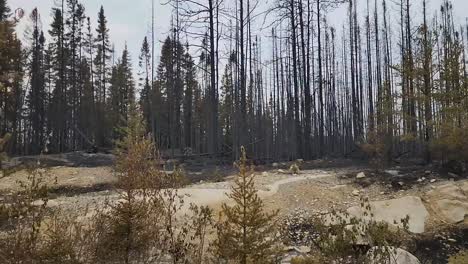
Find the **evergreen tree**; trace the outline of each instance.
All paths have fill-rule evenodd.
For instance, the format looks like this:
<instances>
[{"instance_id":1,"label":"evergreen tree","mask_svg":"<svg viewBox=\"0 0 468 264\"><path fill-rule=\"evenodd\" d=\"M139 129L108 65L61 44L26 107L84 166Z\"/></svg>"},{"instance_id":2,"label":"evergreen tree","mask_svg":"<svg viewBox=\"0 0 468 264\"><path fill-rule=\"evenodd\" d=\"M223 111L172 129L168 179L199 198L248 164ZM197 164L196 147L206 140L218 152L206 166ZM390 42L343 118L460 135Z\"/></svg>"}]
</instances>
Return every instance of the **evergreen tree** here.
<instances>
[{"instance_id":1,"label":"evergreen tree","mask_svg":"<svg viewBox=\"0 0 468 264\"><path fill-rule=\"evenodd\" d=\"M245 148L241 147L241 157L238 164L239 173L228 196L234 203L234 206L222 205L221 217L217 227L217 239L214 243L215 251L215 255L219 258L228 261L234 261L241 264L254 263L275 263L272 259L274 255L275 243L275 219L278 212L268 213L264 212L264 205L257 192L254 181L254 172L248 168Z\"/></svg>"},{"instance_id":2,"label":"evergreen tree","mask_svg":"<svg viewBox=\"0 0 468 264\"><path fill-rule=\"evenodd\" d=\"M94 67L96 78L95 77L96 109L96 116L97 120L96 135L97 145L102 146L110 143L106 139L106 132L108 129L105 112L106 106L108 77L109 73L109 61L111 57L111 50L109 38L109 30L107 27L107 20L105 16L103 7L102 5L98 15L98 26L96 30L95 46L96 50L96 55L94 61Z\"/></svg>"},{"instance_id":3,"label":"evergreen tree","mask_svg":"<svg viewBox=\"0 0 468 264\"><path fill-rule=\"evenodd\" d=\"M53 20L49 32L51 39L49 45L49 51L51 54L51 60L53 67L52 85L53 89L48 114L51 143L53 151L58 152L65 151L67 143L67 114L68 110L67 101L66 72L64 60L66 53L64 46L64 35L63 14L61 10L57 8L53 8Z\"/></svg>"},{"instance_id":4,"label":"evergreen tree","mask_svg":"<svg viewBox=\"0 0 468 264\"><path fill-rule=\"evenodd\" d=\"M10 13L11 11L7 4L7 0L0 0L0 22L6 21L10 16L11 15Z\"/></svg>"},{"instance_id":5,"label":"evergreen tree","mask_svg":"<svg viewBox=\"0 0 468 264\"><path fill-rule=\"evenodd\" d=\"M44 70L44 50L45 40L43 32L39 28L39 14L37 8L35 8L30 16L33 26L32 45L30 70L31 80L31 87L28 99L29 115L31 126L32 134L30 142L31 150L32 153L37 154L43 150L45 141L46 109L45 73Z\"/></svg>"},{"instance_id":6,"label":"evergreen tree","mask_svg":"<svg viewBox=\"0 0 468 264\"><path fill-rule=\"evenodd\" d=\"M194 91L198 88L198 84L196 71L195 64L191 56L187 47L186 52L184 56L184 62L183 66L185 73L185 83L184 104L183 108L184 114L184 146L192 148L194 147L193 134L193 125L194 95Z\"/></svg>"},{"instance_id":7,"label":"evergreen tree","mask_svg":"<svg viewBox=\"0 0 468 264\"><path fill-rule=\"evenodd\" d=\"M140 99L139 103L142 111L143 117L146 122L148 127L147 130L152 132L153 137L155 134L155 125L154 114L152 110L152 103L151 105L152 97L152 86L153 86L151 78L152 69L151 60L151 53L147 37L145 37L143 41L142 46L140 51L139 62L139 67L140 71L138 72L139 76L139 80L138 85L140 89Z\"/></svg>"},{"instance_id":8,"label":"evergreen tree","mask_svg":"<svg viewBox=\"0 0 468 264\"><path fill-rule=\"evenodd\" d=\"M110 107L108 115L114 132L113 140L117 140L122 138L121 129L125 128L128 124L128 121L131 108L135 105L135 86L133 78L130 57L127 47L125 47L122 55L117 64L113 67L110 82L110 96L109 105Z\"/></svg>"},{"instance_id":9,"label":"evergreen tree","mask_svg":"<svg viewBox=\"0 0 468 264\"><path fill-rule=\"evenodd\" d=\"M15 24L8 20L10 10L5 0L1 0L0 3L0 137L10 132L11 138L8 151L19 152L20 145L18 142L21 135L21 111L23 107L24 91L22 84L24 74L23 69L22 42L18 39L14 29Z\"/></svg>"}]
</instances>

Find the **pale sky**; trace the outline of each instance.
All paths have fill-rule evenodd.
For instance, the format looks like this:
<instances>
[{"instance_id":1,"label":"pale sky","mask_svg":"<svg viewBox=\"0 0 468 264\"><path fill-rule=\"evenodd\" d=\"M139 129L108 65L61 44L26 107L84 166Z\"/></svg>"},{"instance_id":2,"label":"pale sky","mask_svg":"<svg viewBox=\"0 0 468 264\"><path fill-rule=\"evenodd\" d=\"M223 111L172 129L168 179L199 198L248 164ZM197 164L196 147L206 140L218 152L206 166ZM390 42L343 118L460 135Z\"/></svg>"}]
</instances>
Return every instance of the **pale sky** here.
<instances>
[{"instance_id":1,"label":"pale sky","mask_svg":"<svg viewBox=\"0 0 468 264\"><path fill-rule=\"evenodd\" d=\"M127 44L132 55L134 68L136 68L138 55L144 35L150 37L151 21L151 0L81 0L85 7L86 11L86 15L90 17L95 26L98 10L103 4L110 31L111 42L115 43L116 53L120 55L125 43ZM47 31L51 22L51 10L55 2L60 2L60 0L7 0L8 3L12 10L20 7L24 9L28 16L34 7L38 7L40 13L44 31ZM171 11L171 7L167 5L162 5L168 0L155 0L156 4L155 14L156 38L160 41L166 37L170 25ZM454 13L456 22L465 24L465 20L468 15L468 0L452 0L454 7ZM345 8L340 8L329 14L329 20L340 29L343 22L346 17ZM411 0L413 17L414 23L421 19L422 9L422 0ZM438 10L443 0L428 0L428 13L431 17ZM358 10L363 10L368 0L358 0ZM396 14L396 6L391 3L397 0L388 0L390 10ZM276 0L260 0L265 7ZM19 32L20 31L28 19L25 17L22 22L18 27ZM395 26L398 22L398 17L392 16L395 20L390 22ZM233 4L235 0L223 0L227 3ZM159 48L155 53L159 57ZM361 16L359 21L363 22L363 17ZM205 3L208 0L198 0ZM380 7L381 0L377 0ZM370 0L371 3L376 0Z\"/></svg>"}]
</instances>

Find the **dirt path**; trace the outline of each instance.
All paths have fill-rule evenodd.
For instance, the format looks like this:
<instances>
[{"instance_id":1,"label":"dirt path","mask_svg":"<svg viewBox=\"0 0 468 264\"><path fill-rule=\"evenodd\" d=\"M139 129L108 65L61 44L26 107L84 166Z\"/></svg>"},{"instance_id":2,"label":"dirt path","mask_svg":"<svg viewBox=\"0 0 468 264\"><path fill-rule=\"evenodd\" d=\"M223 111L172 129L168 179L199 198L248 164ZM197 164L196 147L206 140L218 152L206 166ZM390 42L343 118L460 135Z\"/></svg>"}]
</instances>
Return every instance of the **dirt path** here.
<instances>
[{"instance_id":1,"label":"dirt path","mask_svg":"<svg viewBox=\"0 0 468 264\"><path fill-rule=\"evenodd\" d=\"M228 195L231 191L230 188L199 188L196 186L192 186L194 187L180 189L179 194L186 196L185 202L188 209L188 204L192 203L201 206L209 206L216 209L223 203L228 203L229 201ZM297 183L302 181L318 179L335 176L333 174L321 171L305 171L300 175L296 175L294 176L288 175L288 178L278 180L274 180L270 183L264 184L260 186L258 194L263 199L273 196L285 185L293 183ZM279 175L272 175L271 179ZM224 182L225 186L229 184L229 182Z\"/></svg>"},{"instance_id":2,"label":"dirt path","mask_svg":"<svg viewBox=\"0 0 468 264\"><path fill-rule=\"evenodd\" d=\"M233 182L233 177L226 181L217 183L204 183L196 184L178 190L178 194L184 197L184 204L180 213L184 214L188 212L190 204L194 204L200 206L209 206L217 211L222 203L229 203L228 195L231 190L230 188ZM299 184L300 182L320 179L334 177L334 173L315 170L313 171L305 171L298 175L293 175L278 173L272 173L257 175L255 180L256 184L259 189L259 195L263 200L273 196L286 186L295 183ZM71 196L59 196L53 199L48 202L51 207L55 207L59 206L66 210L79 211L88 208L100 207L108 201L110 202L117 201L119 198L117 191L102 191L98 192L92 192Z\"/></svg>"}]
</instances>

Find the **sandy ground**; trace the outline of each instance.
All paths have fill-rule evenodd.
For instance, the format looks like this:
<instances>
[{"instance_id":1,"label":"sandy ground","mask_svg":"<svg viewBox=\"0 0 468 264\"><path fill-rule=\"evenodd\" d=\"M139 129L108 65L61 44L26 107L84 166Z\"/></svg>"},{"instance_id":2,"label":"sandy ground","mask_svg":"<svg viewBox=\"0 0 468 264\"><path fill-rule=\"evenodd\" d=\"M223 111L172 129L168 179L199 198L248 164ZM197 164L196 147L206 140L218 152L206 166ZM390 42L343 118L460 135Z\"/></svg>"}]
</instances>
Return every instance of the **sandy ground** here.
<instances>
[{"instance_id":1,"label":"sandy ground","mask_svg":"<svg viewBox=\"0 0 468 264\"><path fill-rule=\"evenodd\" d=\"M423 184L408 185L406 189L394 190L388 183L376 182L365 187L361 187L356 183L355 176L363 168L351 167L320 169L301 171L299 175L292 175L282 170L275 169L256 173L255 181L260 197L264 200L267 210L279 210L281 215L286 215L296 210L303 209L310 212L326 213L334 209L344 210L352 206L358 205L361 196L369 197L371 201L387 200L405 196L418 196L424 199L424 194L439 184L446 184L449 180L439 179L433 182L427 181ZM48 184L57 190L63 190L54 194L53 198L49 202L49 206L54 207L59 206L65 210L78 211L101 206L108 201L112 202L118 200L118 194L112 186L116 181L111 168L107 166L95 167L76 167L56 166L48 169ZM230 203L227 195L230 191L235 175L230 175L221 182L201 182L193 184L179 190L179 194L184 197L184 205L182 213L186 213L190 204L209 206L216 210L220 208L221 203ZM12 175L0 179L0 194L8 193L19 188L19 181L25 181L27 177L27 171L19 171ZM69 192L78 188L80 192ZM366 177L373 178L372 173ZM102 185L102 188L95 188Z\"/></svg>"},{"instance_id":2,"label":"sandy ground","mask_svg":"<svg viewBox=\"0 0 468 264\"><path fill-rule=\"evenodd\" d=\"M45 183L50 187L54 188L67 187L71 187L82 188L95 186L101 184L112 184L116 182L116 179L112 172L112 168L107 166L99 167L73 167L57 166L55 167L51 167L46 169ZM0 192L4 192L3 193L20 189L20 182L26 182L28 173L26 170L21 170L6 177L0 178Z\"/></svg>"}]
</instances>

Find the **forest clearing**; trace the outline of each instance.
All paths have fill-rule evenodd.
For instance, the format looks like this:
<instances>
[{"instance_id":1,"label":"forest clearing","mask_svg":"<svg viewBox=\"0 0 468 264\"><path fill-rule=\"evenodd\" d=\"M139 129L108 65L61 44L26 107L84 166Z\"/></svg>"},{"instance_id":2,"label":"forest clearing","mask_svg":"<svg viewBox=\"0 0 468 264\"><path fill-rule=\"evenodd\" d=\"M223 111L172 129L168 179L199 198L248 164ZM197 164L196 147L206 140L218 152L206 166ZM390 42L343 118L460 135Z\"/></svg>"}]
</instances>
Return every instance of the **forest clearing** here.
<instances>
[{"instance_id":1,"label":"forest clearing","mask_svg":"<svg viewBox=\"0 0 468 264\"><path fill-rule=\"evenodd\" d=\"M0 264L324 264L468 264L468 49L468 1L457 0L137 0L0 0Z\"/></svg>"},{"instance_id":2,"label":"forest clearing","mask_svg":"<svg viewBox=\"0 0 468 264\"><path fill-rule=\"evenodd\" d=\"M255 166L255 186L266 210L270 211L279 210L278 218L289 228L285 246L280 263L289 263L293 257L307 256L307 244L303 240L301 221L313 216L325 216L331 214L334 210L348 212L357 217L364 217L359 209L363 197L368 198L376 220L386 222L390 225L409 215L408 230L410 237L406 245L422 263L444 263L448 257L468 247L468 180L463 176L441 170L431 166L406 165L383 169L379 169L354 160L318 160L314 161L284 162ZM95 212L105 207L107 203L118 203L121 198L116 188L119 180L111 164L116 157L109 154L69 153L70 154L14 159L8 165L34 161L34 158L43 163L48 164L46 182L50 187L47 206L62 213L75 215L82 222L92 221ZM176 214L182 218L191 218L190 204L211 207L216 214L220 212L222 204L232 204L228 196L237 174L231 165L220 166L211 164L200 166L192 165L198 163L205 163L210 159L195 158L179 164L183 169L188 181L176 193L185 201ZM0 179L0 194L2 201L7 202L11 193L21 190L19 182L27 182L27 171L21 170ZM300 171L291 171L291 166L300 163ZM41 205L42 199L32 202ZM212 235L207 235L208 239L212 239Z\"/></svg>"}]
</instances>

